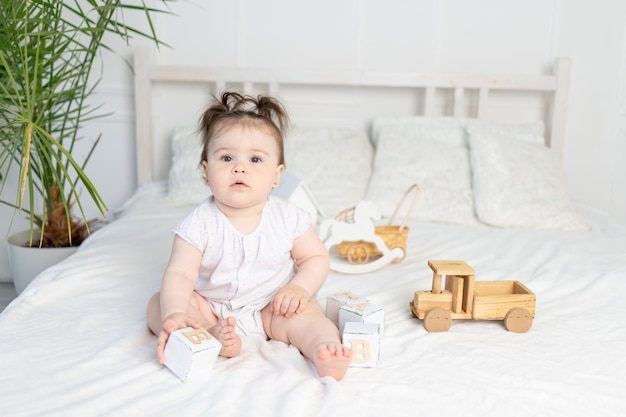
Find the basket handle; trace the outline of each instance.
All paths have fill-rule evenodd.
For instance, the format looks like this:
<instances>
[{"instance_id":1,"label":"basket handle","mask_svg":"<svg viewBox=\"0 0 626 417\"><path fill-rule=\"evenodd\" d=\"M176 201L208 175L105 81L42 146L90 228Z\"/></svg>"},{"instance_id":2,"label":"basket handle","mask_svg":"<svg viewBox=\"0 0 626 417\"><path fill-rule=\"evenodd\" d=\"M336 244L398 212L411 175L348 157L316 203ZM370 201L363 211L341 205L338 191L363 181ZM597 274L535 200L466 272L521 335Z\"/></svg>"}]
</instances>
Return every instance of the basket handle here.
<instances>
[{"instance_id":1,"label":"basket handle","mask_svg":"<svg viewBox=\"0 0 626 417\"><path fill-rule=\"evenodd\" d=\"M405 227L409 217L414 208L416 204L419 193L419 188L417 184L413 184L406 190L403 196L399 202L390 219L388 225L392 225L399 210L402 206L406 198L413 189L415 192L413 199L409 208L400 226L400 231Z\"/></svg>"}]
</instances>

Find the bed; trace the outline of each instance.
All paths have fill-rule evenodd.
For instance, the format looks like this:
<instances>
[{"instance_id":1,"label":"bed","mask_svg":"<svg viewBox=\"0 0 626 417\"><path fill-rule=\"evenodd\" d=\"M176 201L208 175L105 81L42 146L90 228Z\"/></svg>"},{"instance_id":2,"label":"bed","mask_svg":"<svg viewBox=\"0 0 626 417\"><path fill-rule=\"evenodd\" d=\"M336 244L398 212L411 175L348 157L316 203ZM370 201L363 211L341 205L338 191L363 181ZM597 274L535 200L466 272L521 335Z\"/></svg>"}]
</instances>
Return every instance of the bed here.
<instances>
[{"instance_id":1,"label":"bed","mask_svg":"<svg viewBox=\"0 0 626 417\"><path fill-rule=\"evenodd\" d=\"M131 199L71 257L42 273L0 315L0 415L5 416L161 416L166 415L257 416L424 415L507 416L626 415L626 280L626 230L595 210L575 205L565 190L561 162L565 139L570 61L558 58L544 75L471 75L300 71L263 69L191 68L158 65L149 51L137 50L135 58L138 189ZM363 200L376 201L385 223L409 184L420 184L419 198L407 221L409 229L404 260L364 273L332 272L317 296L323 306L333 294L351 292L384 309L384 330L377 367L351 367L342 382L316 376L310 364L292 346L251 336L244 339L242 355L231 359L218 358L212 369L184 383L156 360L156 338L147 330L145 306L150 296L159 289L176 222L205 193L195 167L198 147L192 125L209 93L233 88L250 94L270 93L282 98L292 116L292 129L286 139L287 171L299 180L306 193L292 193L300 204L312 203L317 222ZM518 280L536 295L536 313L529 332L509 332L499 320L455 320L448 332L428 332L408 306L417 290L430 290L432 277L427 260L465 260L475 271L475 280ZM196 110L182 112L181 102ZM332 248L333 260L345 262Z\"/></svg>"}]
</instances>

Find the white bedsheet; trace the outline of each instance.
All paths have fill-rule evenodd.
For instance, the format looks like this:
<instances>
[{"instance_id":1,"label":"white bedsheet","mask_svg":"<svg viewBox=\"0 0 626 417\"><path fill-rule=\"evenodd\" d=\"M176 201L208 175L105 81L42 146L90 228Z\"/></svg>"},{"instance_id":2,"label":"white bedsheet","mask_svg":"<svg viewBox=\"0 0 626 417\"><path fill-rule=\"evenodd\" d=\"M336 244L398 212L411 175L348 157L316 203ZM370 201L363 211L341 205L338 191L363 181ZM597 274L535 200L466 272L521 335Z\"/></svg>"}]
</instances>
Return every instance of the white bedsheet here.
<instances>
[{"instance_id":1,"label":"white bedsheet","mask_svg":"<svg viewBox=\"0 0 626 417\"><path fill-rule=\"evenodd\" d=\"M613 416L626 415L626 231L594 213L586 213L593 230L576 232L511 230L429 223L411 223L407 259L377 272L358 275L331 274L318 296L322 304L330 293L349 291L385 308L386 322L378 368L351 368L342 382L316 377L310 364L291 346L254 337L245 338L241 356L231 359L218 358L213 370L203 377L184 383L156 361L156 339L146 328L145 302L160 287L161 275L168 258L174 224L187 209L169 207L159 203L164 189L154 186L144 188L118 219L93 235L72 257L41 274L0 316L0 416L249 416L443 415L486 416ZM475 268L477 280L515 279L521 281L537 295L536 317L529 333L519 334L506 331L501 322L455 321L448 333L429 333L411 313L408 304L415 290L430 288L432 274L426 263L428 259L463 259Z\"/></svg>"}]
</instances>

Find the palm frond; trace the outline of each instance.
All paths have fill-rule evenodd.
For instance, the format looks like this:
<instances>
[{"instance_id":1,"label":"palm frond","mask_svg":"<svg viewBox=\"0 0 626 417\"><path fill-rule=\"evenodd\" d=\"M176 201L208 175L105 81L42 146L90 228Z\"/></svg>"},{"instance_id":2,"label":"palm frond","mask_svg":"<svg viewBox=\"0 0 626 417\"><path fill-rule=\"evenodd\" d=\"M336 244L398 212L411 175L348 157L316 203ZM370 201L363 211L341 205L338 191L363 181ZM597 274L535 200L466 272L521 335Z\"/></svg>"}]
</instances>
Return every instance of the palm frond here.
<instances>
[{"instance_id":1,"label":"palm frond","mask_svg":"<svg viewBox=\"0 0 626 417\"><path fill-rule=\"evenodd\" d=\"M41 242L48 233L58 235L58 228L62 226L67 244L73 244L73 229L82 227L72 216L71 209L76 208L87 231L90 223L86 218L80 191L84 191L103 216L108 208L95 185L84 171L87 163L93 156L100 137L88 148L87 156L78 162L75 155L82 127L86 123L108 115L101 112L102 105L92 105L89 99L95 92L102 75L94 66L103 51L112 50L105 41L115 36L129 44L132 39L139 37L151 40L157 47L165 45L157 36L152 16L158 13L172 13L166 8L172 0L157 1L163 8L148 6L145 1L130 3L119 0L0 0L0 195L4 195L10 172L19 169L18 192L13 203L3 196L0 202L16 208L27 214L32 228L41 227ZM141 13L149 29L145 31L127 23L128 13Z\"/></svg>"}]
</instances>

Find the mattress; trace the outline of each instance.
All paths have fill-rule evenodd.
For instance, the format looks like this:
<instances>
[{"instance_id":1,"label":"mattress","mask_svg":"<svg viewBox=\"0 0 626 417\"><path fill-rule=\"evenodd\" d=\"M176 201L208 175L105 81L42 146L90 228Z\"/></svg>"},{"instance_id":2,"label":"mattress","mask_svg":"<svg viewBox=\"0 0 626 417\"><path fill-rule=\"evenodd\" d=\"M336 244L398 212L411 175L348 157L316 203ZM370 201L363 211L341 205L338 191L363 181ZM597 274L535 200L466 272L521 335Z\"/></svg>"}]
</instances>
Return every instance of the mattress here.
<instances>
[{"instance_id":1,"label":"mattress","mask_svg":"<svg viewBox=\"0 0 626 417\"><path fill-rule=\"evenodd\" d=\"M626 358L626 230L598 212L582 210L590 230L531 230L410 220L406 257L372 272L355 274L332 272L317 296L323 306L330 295L346 291L367 298L384 309L384 335L380 340L379 365L365 368L351 367L342 381L318 377L310 363L293 347L256 336L244 336L242 354L232 359L218 358L211 369L184 383L156 360L156 338L146 327L146 302L159 289L172 242L172 229L189 207L176 207L166 200L166 185L157 182L144 185L111 222L92 235L73 256L42 273L0 316L0 407L2 416L161 416L165 415L260 416L430 415L505 416L626 415ZM523 333L508 332L500 320L455 320L447 332L431 333L408 307L416 290L429 290L433 279L427 260L464 259L475 271L475 281L518 280L536 294L536 313L530 331Z\"/></svg>"}]
</instances>

